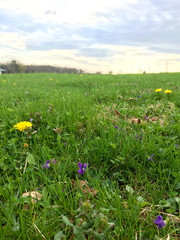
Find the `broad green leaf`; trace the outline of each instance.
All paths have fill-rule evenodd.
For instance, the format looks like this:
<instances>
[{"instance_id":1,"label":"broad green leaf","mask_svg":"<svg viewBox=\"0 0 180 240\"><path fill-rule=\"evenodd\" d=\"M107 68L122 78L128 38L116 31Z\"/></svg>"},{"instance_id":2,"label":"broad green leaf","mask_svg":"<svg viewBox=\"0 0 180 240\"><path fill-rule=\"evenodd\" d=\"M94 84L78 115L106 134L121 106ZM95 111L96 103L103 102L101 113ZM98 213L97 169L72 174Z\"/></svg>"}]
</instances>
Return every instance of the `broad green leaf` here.
<instances>
[{"instance_id":1,"label":"broad green leaf","mask_svg":"<svg viewBox=\"0 0 180 240\"><path fill-rule=\"evenodd\" d=\"M145 202L144 201L144 200L142 196L138 196L136 200L141 203Z\"/></svg>"},{"instance_id":2,"label":"broad green leaf","mask_svg":"<svg viewBox=\"0 0 180 240\"><path fill-rule=\"evenodd\" d=\"M62 215L61 216L63 221L67 226L72 227L73 227L73 225L66 216Z\"/></svg>"},{"instance_id":3,"label":"broad green leaf","mask_svg":"<svg viewBox=\"0 0 180 240\"><path fill-rule=\"evenodd\" d=\"M35 165L35 160L32 154L28 154L27 159L26 157L27 162L31 165Z\"/></svg>"},{"instance_id":4,"label":"broad green leaf","mask_svg":"<svg viewBox=\"0 0 180 240\"><path fill-rule=\"evenodd\" d=\"M86 239L81 228L77 226L74 226L74 233L77 238L78 239L85 240Z\"/></svg>"},{"instance_id":5,"label":"broad green leaf","mask_svg":"<svg viewBox=\"0 0 180 240\"><path fill-rule=\"evenodd\" d=\"M55 234L54 239L55 240L60 240L64 238L64 235L62 231L59 231L59 232Z\"/></svg>"},{"instance_id":6,"label":"broad green leaf","mask_svg":"<svg viewBox=\"0 0 180 240\"><path fill-rule=\"evenodd\" d=\"M134 191L133 188L127 185L126 186L127 193L128 192L131 194L133 194Z\"/></svg>"},{"instance_id":7,"label":"broad green leaf","mask_svg":"<svg viewBox=\"0 0 180 240\"><path fill-rule=\"evenodd\" d=\"M174 190L180 190L180 182L177 182L174 188Z\"/></svg>"}]
</instances>

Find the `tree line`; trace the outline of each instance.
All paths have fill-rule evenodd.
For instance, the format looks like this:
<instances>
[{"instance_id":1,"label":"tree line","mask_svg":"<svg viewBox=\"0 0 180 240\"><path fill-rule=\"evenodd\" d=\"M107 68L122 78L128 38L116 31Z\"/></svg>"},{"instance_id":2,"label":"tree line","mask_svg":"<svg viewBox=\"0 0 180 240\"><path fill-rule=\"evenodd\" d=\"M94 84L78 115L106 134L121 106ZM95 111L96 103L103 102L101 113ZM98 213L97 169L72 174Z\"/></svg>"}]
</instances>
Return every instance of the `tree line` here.
<instances>
[{"instance_id":1,"label":"tree line","mask_svg":"<svg viewBox=\"0 0 180 240\"><path fill-rule=\"evenodd\" d=\"M84 73L84 71L80 69L64 67L57 67L49 65L26 65L15 60L12 60L12 61L5 63L0 63L0 68L7 70L7 73L43 73L41 72L48 73L75 73L80 74Z\"/></svg>"}]
</instances>

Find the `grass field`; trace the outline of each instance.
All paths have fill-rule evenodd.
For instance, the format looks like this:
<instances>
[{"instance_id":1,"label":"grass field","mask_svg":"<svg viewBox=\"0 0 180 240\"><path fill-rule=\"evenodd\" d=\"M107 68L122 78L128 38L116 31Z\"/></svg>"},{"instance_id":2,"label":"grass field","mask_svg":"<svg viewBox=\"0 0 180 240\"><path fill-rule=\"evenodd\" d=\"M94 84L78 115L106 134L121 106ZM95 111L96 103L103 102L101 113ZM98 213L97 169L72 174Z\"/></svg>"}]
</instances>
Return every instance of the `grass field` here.
<instances>
[{"instance_id":1,"label":"grass field","mask_svg":"<svg viewBox=\"0 0 180 240\"><path fill-rule=\"evenodd\" d=\"M180 239L180 139L180 73L163 73L159 74L119 75L109 75L41 74L28 74L0 75L0 182L0 239L71 239L83 240L87 239L152 240L158 240ZM33 125L21 131L14 125L25 121ZM165 93L164 90L171 90L171 93ZM160 92L155 91L162 88Z\"/></svg>"}]
</instances>

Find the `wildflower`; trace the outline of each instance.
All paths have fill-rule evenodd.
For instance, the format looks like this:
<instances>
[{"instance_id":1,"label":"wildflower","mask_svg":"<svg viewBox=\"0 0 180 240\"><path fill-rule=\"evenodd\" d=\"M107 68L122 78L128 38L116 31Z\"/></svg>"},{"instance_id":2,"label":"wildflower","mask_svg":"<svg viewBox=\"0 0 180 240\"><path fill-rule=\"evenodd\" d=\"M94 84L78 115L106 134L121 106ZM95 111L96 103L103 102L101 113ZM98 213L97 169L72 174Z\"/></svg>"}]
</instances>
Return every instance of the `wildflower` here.
<instances>
[{"instance_id":1,"label":"wildflower","mask_svg":"<svg viewBox=\"0 0 180 240\"><path fill-rule=\"evenodd\" d=\"M50 81L52 81L52 78L50 78Z\"/></svg>"},{"instance_id":2,"label":"wildflower","mask_svg":"<svg viewBox=\"0 0 180 240\"><path fill-rule=\"evenodd\" d=\"M35 119L30 118L30 122L31 122Z\"/></svg>"},{"instance_id":3,"label":"wildflower","mask_svg":"<svg viewBox=\"0 0 180 240\"><path fill-rule=\"evenodd\" d=\"M32 135L33 134L37 133L37 130L33 131Z\"/></svg>"},{"instance_id":4,"label":"wildflower","mask_svg":"<svg viewBox=\"0 0 180 240\"><path fill-rule=\"evenodd\" d=\"M88 164L89 166L89 163L86 164L86 162L83 166L81 162L79 162L78 165L79 168L78 173L82 175L83 175Z\"/></svg>"},{"instance_id":5,"label":"wildflower","mask_svg":"<svg viewBox=\"0 0 180 240\"><path fill-rule=\"evenodd\" d=\"M135 141L138 141L138 139L141 144L142 136L140 132L139 136L137 133L137 140Z\"/></svg>"},{"instance_id":6,"label":"wildflower","mask_svg":"<svg viewBox=\"0 0 180 240\"><path fill-rule=\"evenodd\" d=\"M145 118L146 121L148 119L148 115L146 115Z\"/></svg>"},{"instance_id":7,"label":"wildflower","mask_svg":"<svg viewBox=\"0 0 180 240\"><path fill-rule=\"evenodd\" d=\"M63 193L65 190L65 185L63 188Z\"/></svg>"},{"instance_id":8,"label":"wildflower","mask_svg":"<svg viewBox=\"0 0 180 240\"><path fill-rule=\"evenodd\" d=\"M163 220L161 215L159 215L156 219L155 221L154 219L154 223L158 226L158 230L159 229L165 226L166 224Z\"/></svg>"},{"instance_id":9,"label":"wildflower","mask_svg":"<svg viewBox=\"0 0 180 240\"><path fill-rule=\"evenodd\" d=\"M41 166L43 167L41 168L45 168L49 169L50 167L50 160L47 160L45 164Z\"/></svg>"},{"instance_id":10,"label":"wildflower","mask_svg":"<svg viewBox=\"0 0 180 240\"><path fill-rule=\"evenodd\" d=\"M49 169L50 168L50 164L51 160L47 160L45 164L42 165L42 169L43 168ZM56 162L55 159L52 159L53 164L57 163Z\"/></svg>"},{"instance_id":11,"label":"wildflower","mask_svg":"<svg viewBox=\"0 0 180 240\"><path fill-rule=\"evenodd\" d=\"M28 148L30 146L26 143L24 143L23 147L26 148Z\"/></svg>"},{"instance_id":12,"label":"wildflower","mask_svg":"<svg viewBox=\"0 0 180 240\"><path fill-rule=\"evenodd\" d=\"M170 90L165 90L164 92L167 94L172 93L172 91Z\"/></svg>"},{"instance_id":13,"label":"wildflower","mask_svg":"<svg viewBox=\"0 0 180 240\"><path fill-rule=\"evenodd\" d=\"M84 75L80 74L80 78L81 77Z\"/></svg>"},{"instance_id":14,"label":"wildflower","mask_svg":"<svg viewBox=\"0 0 180 240\"><path fill-rule=\"evenodd\" d=\"M161 89L156 89L155 92L161 92L163 90Z\"/></svg>"},{"instance_id":15,"label":"wildflower","mask_svg":"<svg viewBox=\"0 0 180 240\"><path fill-rule=\"evenodd\" d=\"M29 129L32 127L32 123L27 121L22 121L24 122L20 122L13 126L14 128L18 129L18 130L23 132L24 130Z\"/></svg>"},{"instance_id":16,"label":"wildflower","mask_svg":"<svg viewBox=\"0 0 180 240\"><path fill-rule=\"evenodd\" d=\"M52 161L55 165L56 163L55 159L52 159Z\"/></svg>"},{"instance_id":17,"label":"wildflower","mask_svg":"<svg viewBox=\"0 0 180 240\"><path fill-rule=\"evenodd\" d=\"M151 161L152 159L154 163L155 162L154 158L153 160L154 154L154 152L148 160Z\"/></svg>"},{"instance_id":18,"label":"wildflower","mask_svg":"<svg viewBox=\"0 0 180 240\"><path fill-rule=\"evenodd\" d=\"M117 125L113 126L117 129L118 129L118 126Z\"/></svg>"}]
</instances>

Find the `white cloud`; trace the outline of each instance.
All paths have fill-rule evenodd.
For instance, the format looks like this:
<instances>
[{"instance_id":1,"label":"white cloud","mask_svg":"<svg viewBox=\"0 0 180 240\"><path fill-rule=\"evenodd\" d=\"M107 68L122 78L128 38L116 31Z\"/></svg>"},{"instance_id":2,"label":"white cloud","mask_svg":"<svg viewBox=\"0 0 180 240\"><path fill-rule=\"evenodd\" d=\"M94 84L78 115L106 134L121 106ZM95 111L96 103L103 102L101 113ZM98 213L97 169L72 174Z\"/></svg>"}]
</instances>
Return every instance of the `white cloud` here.
<instances>
[{"instance_id":1,"label":"white cloud","mask_svg":"<svg viewBox=\"0 0 180 240\"><path fill-rule=\"evenodd\" d=\"M107 72L111 70L114 72L137 72L141 69L147 71L151 70L152 72L165 71L166 60L169 60L169 71L177 71L180 67L180 61L175 59L180 59L180 45L178 37L180 33L180 22L178 10L179 0L172 0L171 4L166 0L146 0L142 1L138 0L75 0L33 0L29 1L19 0L0 0L0 12L1 16L0 35L0 51L1 59L7 60L16 59L26 63L45 64L49 64L87 69L90 71L102 71Z\"/></svg>"},{"instance_id":2,"label":"white cloud","mask_svg":"<svg viewBox=\"0 0 180 240\"><path fill-rule=\"evenodd\" d=\"M4 46L8 46L9 48L13 48L21 50L25 50L26 46L25 48L25 44L26 38L22 36L21 37L18 33L12 32L1 32L0 35L0 44Z\"/></svg>"}]
</instances>

